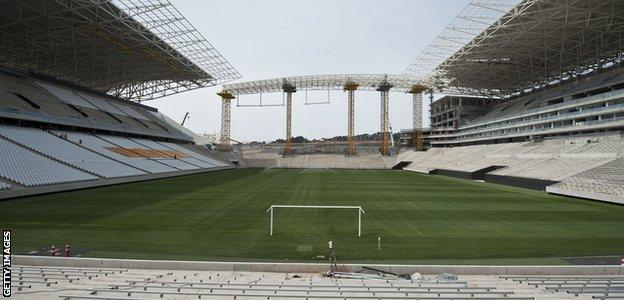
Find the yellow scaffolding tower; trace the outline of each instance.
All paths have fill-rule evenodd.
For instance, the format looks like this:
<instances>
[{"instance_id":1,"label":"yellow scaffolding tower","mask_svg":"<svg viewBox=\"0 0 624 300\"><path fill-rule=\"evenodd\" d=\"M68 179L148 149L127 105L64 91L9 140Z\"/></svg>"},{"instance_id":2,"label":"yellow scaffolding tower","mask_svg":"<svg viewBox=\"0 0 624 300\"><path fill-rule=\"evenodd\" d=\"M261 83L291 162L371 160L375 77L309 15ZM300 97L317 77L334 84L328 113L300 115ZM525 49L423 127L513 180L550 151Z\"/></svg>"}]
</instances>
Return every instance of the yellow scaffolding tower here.
<instances>
[{"instance_id":1,"label":"yellow scaffolding tower","mask_svg":"<svg viewBox=\"0 0 624 300\"><path fill-rule=\"evenodd\" d=\"M353 156L351 155L356 155L355 143L354 130L354 100L355 94L354 96L355 91L359 86L357 83L350 81L344 85L344 90L348 92L348 133L347 148L346 155Z\"/></svg>"},{"instance_id":2,"label":"yellow scaffolding tower","mask_svg":"<svg viewBox=\"0 0 624 300\"><path fill-rule=\"evenodd\" d=\"M283 91L286 95L286 135L283 152L283 156L291 156L295 154L292 147L292 133L291 129L292 129L291 125L292 121L292 94L297 91L296 87L285 80L284 80L282 87Z\"/></svg>"},{"instance_id":3,"label":"yellow scaffolding tower","mask_svg":"<svg viewBox=\"0 0 624 300\"><path fill-rule=\"evenodd\" d=\"M221 97L222 101L221 120L221 124L220 139L219 144L217 148L221 151L229 151L230 140L231 128L231 100L236 99L233 95L227 91L223 91L216 94Z\"/></svg>"},{"instance_id":4,"label":"yellow scaffolding tower","mask_svg":"<svg viewBox=\"0 0 624 300\"><path fill-rule=\"evenodd\" d=\"M381 105L380 128L381 137L380 148L380 153L385 156L390 154L389 150L391 141L389 140L393 137L390 136L389 119L389 90L394 86L385 80L378 86L376 90L380 92L381 96Z\"/></svg>"},{"instance_id":5,"label":"yellow scaffolding tower","mask_svg":"<svg viewBox=\"0 0 624 300\"><path fill-rule=\"evenodd\" d=\"M423 124L422 109L422 98L423 94L427 89L427 87L423 85L413 85L408 93L412 94L413 98L413 121L412 140L414 149L418 151L423 151L423 139L422 128Z\"/></svg>"}]
</instances>

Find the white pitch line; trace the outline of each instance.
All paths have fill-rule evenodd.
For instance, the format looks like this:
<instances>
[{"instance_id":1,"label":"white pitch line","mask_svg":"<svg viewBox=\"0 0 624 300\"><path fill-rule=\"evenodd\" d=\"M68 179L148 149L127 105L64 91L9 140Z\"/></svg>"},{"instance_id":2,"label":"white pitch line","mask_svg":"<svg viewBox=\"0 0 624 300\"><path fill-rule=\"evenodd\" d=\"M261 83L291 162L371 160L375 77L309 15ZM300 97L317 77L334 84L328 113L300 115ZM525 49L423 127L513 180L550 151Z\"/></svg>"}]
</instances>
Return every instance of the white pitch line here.
<instances>
[{"instance_id":1,"label":"white pitch line","mask_svg":"<svg viewBox=\"0 0 624 300\"><path fill-rule=\"evenodd\" d=\"M373 169L367 169L370 171L374 172L376 174L380 174L380 173Z\"/></svg>"},{"instance_id":2,"label":"white pitch line","mask_svg":"<svg viewBox=\"0 0 624 300\"><path fill-rule=\"evenodd\" d=\"M414 231L419 235L422 237L426 236L419 230L414 226L408 222L403 219L400 219L406 224Z\"/></svg>"}]
</instances>

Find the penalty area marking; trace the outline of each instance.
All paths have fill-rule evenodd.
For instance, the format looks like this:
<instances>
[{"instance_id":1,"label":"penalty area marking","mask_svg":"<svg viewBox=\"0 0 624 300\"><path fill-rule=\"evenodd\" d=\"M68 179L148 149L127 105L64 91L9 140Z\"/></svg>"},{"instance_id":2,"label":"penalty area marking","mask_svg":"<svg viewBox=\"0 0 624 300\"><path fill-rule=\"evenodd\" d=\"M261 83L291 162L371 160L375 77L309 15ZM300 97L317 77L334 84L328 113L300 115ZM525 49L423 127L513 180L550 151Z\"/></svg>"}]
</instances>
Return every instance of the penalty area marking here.
<instances>
[{"instance_id":1,"label":"penalty area marking","mask_svg":"<svg viewBox=\"0 0 624 300\"><path fill-rule=\"evenodd\" d=\"M275 208L294 208L315 209L358 209L358 237L361 237L361 216L366 213L361 206L328 206L306 205L272 205L265 211L270 214L270 235L273 236L274 212Z\"/></svg>"}]
</instances>

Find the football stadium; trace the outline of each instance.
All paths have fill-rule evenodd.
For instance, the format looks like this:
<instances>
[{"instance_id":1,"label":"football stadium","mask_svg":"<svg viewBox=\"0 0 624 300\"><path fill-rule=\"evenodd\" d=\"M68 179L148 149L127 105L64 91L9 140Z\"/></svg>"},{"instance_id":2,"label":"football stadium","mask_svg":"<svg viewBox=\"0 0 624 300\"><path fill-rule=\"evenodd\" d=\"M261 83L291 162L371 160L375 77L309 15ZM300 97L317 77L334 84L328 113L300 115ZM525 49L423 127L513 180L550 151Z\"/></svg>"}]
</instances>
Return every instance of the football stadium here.
<instances>
[{"instance_id":1,"label":"football stadium","mask_svg":"<svg viewBox=\"0 0 624 300\"><path fill-rule=\"evenodd\" d=\"M418 37L431 43L405 60L404 68L388 74L371 66L370 72L309 74L301 68L267 78L249 78L214 45L176 8L174 0L0 0L0 225L3 230L3 296L18 299L581 299L624 299L624 2L617 0L471 0L437 36ZM299 100L308 105L337 103L346 109L340 136L310 140L298 135L293 107ZM220 118L207 120L220 128L218 135L197 133L185 126L189 113L178 121L151 103L183 100L190 91L220 105ZM280 110L273 141L243 140L231 128L260 126L233 116L246 107ZM401 111L410 121L408 128L392 128L391 99L408 96L410 109ZM360 117L356 106L373 98L379 118ZM362 132L361 123L375 123L376 132ZM328 102L313 102L325 94Z\"/></svg>"}]
</instances>

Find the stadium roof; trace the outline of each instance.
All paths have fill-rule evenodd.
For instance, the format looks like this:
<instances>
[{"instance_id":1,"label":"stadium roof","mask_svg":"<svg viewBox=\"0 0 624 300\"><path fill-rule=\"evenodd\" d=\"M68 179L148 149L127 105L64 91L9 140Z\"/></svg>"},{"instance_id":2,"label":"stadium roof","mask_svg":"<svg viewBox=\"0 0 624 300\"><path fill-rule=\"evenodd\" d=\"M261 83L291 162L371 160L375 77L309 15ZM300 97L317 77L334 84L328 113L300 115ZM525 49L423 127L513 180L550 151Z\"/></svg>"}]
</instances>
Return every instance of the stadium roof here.
<instances>
[{"instance_id":1,"label":"stadium roof","mask_svg":"<svg viewBox=\"0 0 624 300\"><path fill-rule=\"evenodd\" d=\"M375 90L385 82L391 85L393 90L400 91L407 91L420 82L417 78L403 75L365 74L329 74L325 75L311 75L284 77L254 81L224 85L222 89L236 95L269 93L276 92L282 92L284 82L292 85L298 89L307 90L342 90L348 82L352 82L359 85L358 90Z\"/></svg>"},{"instance_id":2,"label":"stadium roof","mask_svg":"<svg viewBox=\"0 0 624 300\"><path fill-rule=\"evenodd\" d=\"M463 93L505 96L554 83L619 63L624 51L624 1L618 0L474 0L408 68L405 73L426 78L429 83L451 91Z\"/></svg>"},{"instance_id":3,"label":"stadium roof","mask_svg":"<svg viewBox=\"0 0 624 300\"><path fill-rule=\"evenodd\" d=\"M242 77L225 58L166 0L13 0L0 2L0 63L58 79L134 101L145 101L188 90L219 84Z\"/></svg>"}]
</instances>

